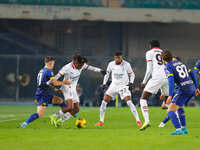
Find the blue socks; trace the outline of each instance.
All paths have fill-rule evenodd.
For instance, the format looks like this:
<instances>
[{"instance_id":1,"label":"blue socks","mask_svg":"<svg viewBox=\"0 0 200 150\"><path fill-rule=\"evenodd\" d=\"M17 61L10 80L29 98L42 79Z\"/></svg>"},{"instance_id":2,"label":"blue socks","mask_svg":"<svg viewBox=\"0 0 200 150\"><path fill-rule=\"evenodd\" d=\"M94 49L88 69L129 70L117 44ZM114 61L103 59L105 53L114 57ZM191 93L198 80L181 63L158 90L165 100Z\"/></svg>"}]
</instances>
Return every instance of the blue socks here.
<instances>
[{"instance_id":1,"label":"blue socks","mask_svg":"<svg viewBox=\"0 0 200 150\"><path fill-rule=\"evenodd\" d=\"M26 122L28 124L39 118L39 117L38 113L33 113L35 114L32 114Z\"/></svg>"},{"instance_id":2,"label":"blue socks","mask_svg":"<svg viewBox=\"0 0 200 150\"><path fill-rule=\"evenodd\" d=\"M177 117L176 113L172 111L171 111L167 113L169 114L168 115L171 120L173 124L176 129L180 129L181 127L181 126Z\"/></svg>"},{"instance_id":3,"label":"blue socks","mask_svg":"<svg viewBox=\"0 0 200 150\"><path fill-rule=\"evenodd\" d=\"M185 113L183 108L179 108L178 111L178 113L180 121L182 127L185 127L186 125Z\"/></svg>"},{"instance_id":4,"label":"blue socks","mask_svg":"<svg viewBox=\"0 0 200 150\"><path fill-rule=\"evenodd\" d=\"M169 118L167 115L163 121L161 122L166 123L168 122L170 118Z\"/></svg>"}]
</instances>

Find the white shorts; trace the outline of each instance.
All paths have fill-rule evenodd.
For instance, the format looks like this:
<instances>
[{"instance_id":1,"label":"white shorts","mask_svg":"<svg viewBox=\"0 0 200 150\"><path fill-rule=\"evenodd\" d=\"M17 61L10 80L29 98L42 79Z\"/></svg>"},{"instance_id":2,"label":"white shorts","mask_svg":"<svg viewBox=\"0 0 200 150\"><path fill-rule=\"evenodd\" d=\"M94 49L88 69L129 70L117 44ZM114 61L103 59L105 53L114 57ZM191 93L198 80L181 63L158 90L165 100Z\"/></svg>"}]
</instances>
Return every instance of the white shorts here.
<instances>
[{"instance_id":1,"label":"white shorts","mask_svg":"<svg viewBox=\"0 0 200 150\"><path fill-rule=\"evenodd\" d=\"M159 89L161 90L161 94L165 94L163 95L167 96L169 95L168 80L166 79L153 79L151 78L148 82L144 89L144 91L154 94L158 94L157 93Z\"/></svg>"},{"instance_id":2,"label":"white shorts","mask_svg":"<svg viewBox=\"0 0 200 150\"><path fill-rule=\"evenodd\" d=\"M67 85L63 85L61 88L61 89L63 93L65 101L66 100L72 99L73 103L75 103L79 102L79 98L77 93L76 88L71 88L71 87Z\"/></svg>"},{"instance_id":3,"label":"white shorts","mask_svg":"<svg viewBox=\"0 0 200 150\"><path fill-rule=\"evenodd\" d=\"M128 86L124 85L126 86L117 86L111 85L108 89L105 94L110 96L114 99L117 95L120 95L120 98L123 100L125 97L130 96L131 96L131 93Z\"/></svg>"}]
</instances>

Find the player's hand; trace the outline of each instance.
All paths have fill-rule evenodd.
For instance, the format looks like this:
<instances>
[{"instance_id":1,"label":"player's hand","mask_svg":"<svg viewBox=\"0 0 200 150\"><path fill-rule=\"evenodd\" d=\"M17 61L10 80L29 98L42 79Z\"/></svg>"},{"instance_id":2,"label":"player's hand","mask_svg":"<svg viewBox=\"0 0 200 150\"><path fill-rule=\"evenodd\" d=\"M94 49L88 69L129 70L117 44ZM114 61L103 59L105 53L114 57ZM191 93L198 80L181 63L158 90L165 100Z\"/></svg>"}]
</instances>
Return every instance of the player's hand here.
<instances>
[{"instance_id":1,"label":"player's hand","mask_svg":"<svg viewBox=\"0 0 200 150\"><path fill-rule=\"evenodd\" d=\"M63 83L67 85L70 85L72 83L68 80L64 80Z\"/></svg>"},{"instance_id":2,"label":"player's hand","mask_svg":"<svg viewBox=\"0 0 200 150\"><path fill-rule=\"evenodd\" d=\"M141 83L141 88L145 88L146 84L145 83Z\"/></svg>"},{"instance_id":3,"label":"player's hand","mask_svg":"<svg viewBox=\"0 0 200 150\"><path fill-rule=\"evenodd\" d=\"M166 103L166 104L170 104L172 101L172 96L168 96Z\"/></svg>"},{"instance_id":4,"label":"player's hand","mask_svg":"<svg viewBox=\"0 0 200 150\"><path fill-rule=\"evenodd\" d=\"M167 109L167 107L164 101L163 102L161 106L162 109Z\"/></svg>"},{"instance_id":5,"label":"player's hand","mask_svg":"<svg viewBox=\"0 0 200 150\"><path fill-rule=\"evenodd\" d=\"M103 76L106 75L106 71L105 70L101 70L100 72Z\"/></svg>"},{"instance_id":6,"label":"player's hand","mask_svg":"<svg viewBox=\"0 0 200 150\"><path fill-rule=\"evenodd\" d=\"M195 92L195 96L198 96L200 94L200 90L197 88Z\"/></svg>"},{"instance_id":7,"label":"player's hand","mask_svg":"<svg viewBox=\"0 0 200 150\"><path fill-rule=\"evenodd\" d=\"M129 90L132 91L134 87L133 83L129 83L128 86L129 86Z\"/></svg>"}]
</instances>

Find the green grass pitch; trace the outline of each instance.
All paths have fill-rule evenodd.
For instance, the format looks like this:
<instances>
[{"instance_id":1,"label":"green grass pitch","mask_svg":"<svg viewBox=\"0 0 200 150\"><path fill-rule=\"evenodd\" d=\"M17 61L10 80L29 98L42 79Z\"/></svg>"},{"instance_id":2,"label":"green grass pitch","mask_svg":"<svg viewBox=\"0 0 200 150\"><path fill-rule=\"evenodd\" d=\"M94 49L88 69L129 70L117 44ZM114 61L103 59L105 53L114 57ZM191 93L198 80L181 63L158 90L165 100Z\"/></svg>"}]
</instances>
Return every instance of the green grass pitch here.
<instances>
[{"instance_id":1,"label":"green grass pitch","mask_svg":"<svg viewBox=\"0 0 200 150\"><path fill-rule=\"evenodd\" d=\"M19 124L29 117L31 113L35 112L36 108L35 106L8 106L2 105L0 108L0 150L200 150L200 108L186 108L187 123L187 127L189 131L189 135L173 136L168 134L175 130L174 129L170 120L165 128L158 128L159 123L166 116L166 110L163 110L157 107L149 107L150 118L152 126L144 131L139 131L139 127L136 126L135 120L130 112L129 108L108 108L106 112L105 121L105 126L102 128L96 128L95 125L99 119L99 108L90 108L82 107L80 110L79 117L85 118L87 122L87 127L84 129L78 129L75 125L76 118L72 118L64 124L63 128L55 128L50 125L48 116L57 111L60 107L48 107L45 116L42 118L37 120L25 129L19 128ZM141 118L142 116L139 108L137 108Z\"/></svg>"}]
</instances>

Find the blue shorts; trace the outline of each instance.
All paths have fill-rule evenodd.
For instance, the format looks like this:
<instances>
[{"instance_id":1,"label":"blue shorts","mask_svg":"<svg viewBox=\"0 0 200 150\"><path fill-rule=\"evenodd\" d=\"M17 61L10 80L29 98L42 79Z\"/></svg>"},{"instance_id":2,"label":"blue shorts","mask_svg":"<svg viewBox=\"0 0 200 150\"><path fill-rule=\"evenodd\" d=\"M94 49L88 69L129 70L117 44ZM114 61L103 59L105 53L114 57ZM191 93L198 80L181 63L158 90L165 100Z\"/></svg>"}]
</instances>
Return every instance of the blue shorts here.
<instances>
[{"instance_id":1,"label":"blue shorts","mask_svg":"<svg viewBox=\"0 0 200 150\"><path fill-rule=\"evenodd\" d=\"M172 101L175 101L176 105L181 106L182 106L187 102L194 96L195 96L195 92L185 93L181 91L179 91L175 93L173 97Z\"/></svg>"},{"instance_id":2,"label":"blue shorts","mask_svg":"<svg viewBox=\"0 0 200 150\"><path fill-rule=\"evenodd\" d=\"M53 95L37 95L35 96L37 103L37 105L47 106L49 106L47 105L52 103Z\"/></svg>"}]
</instances>

